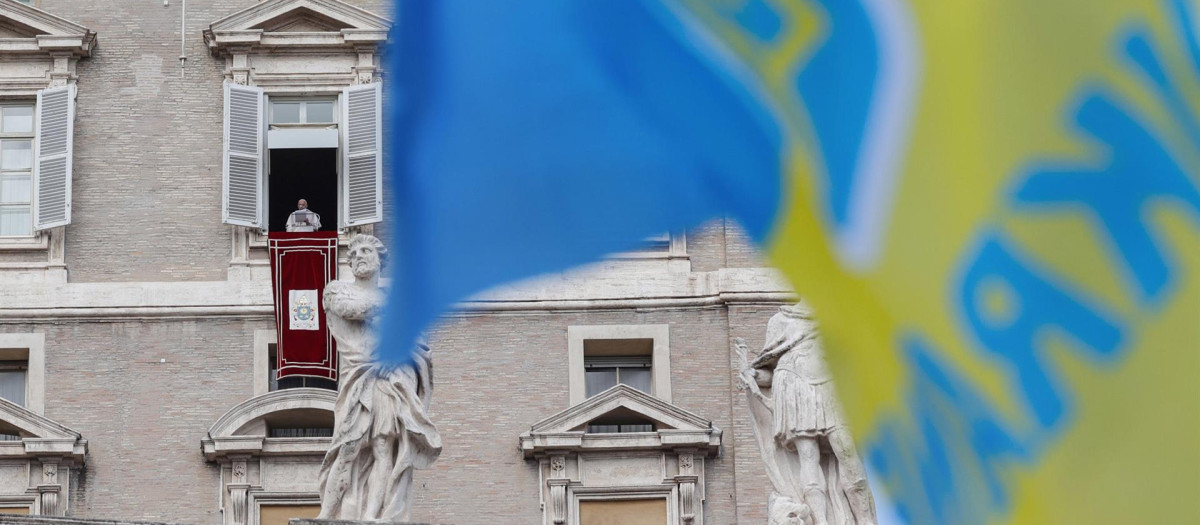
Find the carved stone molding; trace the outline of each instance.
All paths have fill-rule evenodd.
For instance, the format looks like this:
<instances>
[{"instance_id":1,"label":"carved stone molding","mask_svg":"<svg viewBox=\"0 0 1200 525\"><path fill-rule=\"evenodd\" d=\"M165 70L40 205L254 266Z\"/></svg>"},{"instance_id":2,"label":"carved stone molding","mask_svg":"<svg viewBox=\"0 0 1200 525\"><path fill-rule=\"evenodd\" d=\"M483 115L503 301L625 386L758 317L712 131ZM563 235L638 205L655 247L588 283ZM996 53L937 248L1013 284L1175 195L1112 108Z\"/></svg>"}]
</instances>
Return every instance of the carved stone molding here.
<instances>
[{"instance_id":1,"label":"carved stone molding","mask_svg":"<svg viewBox=\"0 0 1200 525\"><path fill-rule=\"evenodd\" d=\"M248 493L251 486L245 483L231 483L227 485L229 499L229 503L232 510L232 523L235 525L246 525L249 512Z\"/></svg>"},{"instance_id":2,"label":"carved stone molding","mask_svg":"<svg viewBox=\"0 0 1200 525\"><path fill-rule=\"evenodd\" d=\"M691 525L703 523L702 504L704 497L704 462L720 451L721 432L710 421L625 385L618 385L573 407L534 424L519 440L521 448L527 458L538 460L544 476L543 499L548 501L544 511L546 522L556 525L575 525L580 500L622 500L632 498L661 498L667 500L669 524L674 525ZM589 422L608 417L613 414L639 418L653 427L651 432L619 433L588 433Z\"/></svg>"},{"instance_id":3,"label":"carved stone molding","mask_svg":"<svg viewBox=\"0 0 1200 525\"><path fill-rule=\"evenodd\" d=\"M49 516L62 516L66 514L70 501L71 478L83 464L87 451L87 442L76 432L60 424L4 399L0 399L0 426L6 434L20 436L14 441L0 441L0 458L9 464L24 463L30 474L26 488L13 492L0 492L0 499L7 501L28 501L31 512Z\"/></svg>"},{"instance_id":4,"label":"carved stone molding","mask_svg":"<svg viewBox=\"0 0 1200 525\"><path fill-rule=\"evenodd\" d=\"M273 93L301 93L332 92L350 85L371 83L379 81L378 52L377 47L386 41L392 22L388 19L338 0L266 0L229 15L212 23L202 34L212 56L226 60L226 78L240 84L261 86ZM321 60L304 60L304 69L296 69L294 58L299 55Z\"/></svg>"},{"instance_id":5,"label":"carved stone molding","mask_svg":"<svg viewBox=\"0 0 1200 525\"><path fill-rule=\"evenodd\" d=\"M312 387L281 390L253 397L232 408L214 423L201 443L201 449L206 459L219 464L221 473L219 481L225 504L224 525L248 525L253 523L257 507L264 501L300 501L309 504L319 501L317 491L317 474L322 460L330 445L330 437L274 438L269 436L271 424L289 425L290 418L299 418L304 426L324 417L331 427L337 392Z\"/></svg>"}]
</instances>

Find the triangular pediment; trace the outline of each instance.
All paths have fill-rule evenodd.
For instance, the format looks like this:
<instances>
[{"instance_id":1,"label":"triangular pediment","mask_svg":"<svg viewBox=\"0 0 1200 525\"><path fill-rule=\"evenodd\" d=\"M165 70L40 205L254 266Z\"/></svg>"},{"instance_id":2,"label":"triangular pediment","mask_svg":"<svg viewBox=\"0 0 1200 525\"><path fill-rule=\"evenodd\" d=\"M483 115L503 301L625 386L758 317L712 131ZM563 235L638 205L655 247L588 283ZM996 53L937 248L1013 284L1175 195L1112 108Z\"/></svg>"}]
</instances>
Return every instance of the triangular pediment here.
<instances>
[{"instance_id":1,"label":"triangular pediment","mask_svg":"<svg viewBox=\"0 0 1200 525\"><path fill-rule=\"evenodd\" d=\"M0 38L9 39L28 39L36 41L36 46L30 50L69 50L82 55L88 55L95 43L95 33L83 26L28 5L12 0L0 0Z\"/></svg>"},{"instance_id":2,"label":"triangular pediment","mask_svg":"<svg viewBox=\"0 0 1200 525\"><path fill-rule=\"evenodd\" d=\"M334 32L348 29L357 30L386 30L390 28L391 21L376 14L338 0L266 0L213 22L210 27L211 32L260 30L266 32Z\"/></svg>"},{"instance_id":3,"label":"triangular pediment","mask_svg":"<svg viewBox=\"0 0 1200 525\"><path fill-rule=\"evenodd\" d=\"M82 438L81 434L61 424L0 397L0 433L17 436L20 441L8 441L0 442L0 458L5 457L51 456L80 459L86 454L87 441Z\"/></svg>"},{"instance_id":4,"label":"triangular pediment","mask_svg":"<svg viewBox=\"0 0 1200 525\"><path fill-rule=\"evenodd\" d=\"M656 430L707 431L712 427L711 422L697 415L633 388L623 384L619 384L577 405L536 423L531 428L530 433L561 433L583 431L591 422L605 422L613 419L645 421L653 424Z\"/></svg>"},{"instance_id":5,"label":"triangular pediment","mask_svg":"<svg viewBox=\"0 0 1200 525\"><path fill-rule=\"evenodd\" d=\"M80 434L58 423L7 400L0 398L0 430L4 433L15 434L25 438L60 439L80 439Z\"/></svg>"},{"instance_id":6,"label":"triangular pediment","mask_svg":"<svg viewBox=\"0 0 1200 525\"><path fill-rule=\"evenodd\" d=\"M352 27L343 21L326 16L306 8L300 8L289 12L281 16L268 20L256 25L251 29L261 29L266 32L322 32L339 31L343 29L351 29Z\"/></svg>"}]
</instances>

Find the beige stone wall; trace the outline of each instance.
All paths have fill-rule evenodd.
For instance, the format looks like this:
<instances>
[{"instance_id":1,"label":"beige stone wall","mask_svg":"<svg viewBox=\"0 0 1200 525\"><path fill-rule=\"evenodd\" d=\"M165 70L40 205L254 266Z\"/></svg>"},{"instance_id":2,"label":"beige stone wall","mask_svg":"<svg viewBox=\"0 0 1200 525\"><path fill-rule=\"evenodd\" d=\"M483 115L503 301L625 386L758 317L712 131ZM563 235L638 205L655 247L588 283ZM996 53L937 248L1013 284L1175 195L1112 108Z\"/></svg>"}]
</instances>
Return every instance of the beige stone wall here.
<instances>
[{"instance_id":1,"label":"beige stone wall","mask_svg":"<svg viewBox=\"0 0 1200 525\"><path fill-rule=\"evenodd\" d=\"M485 313L452 317L433 333L436 390L432 412L445 440L445 453L432 470L419 473L415 519L451 523L525 524L540 521L536 463L523 460L517 449L517 436L538 421L568 407L567 376L567 326L598 324L669 324L671 337L671 376L674 404L709 419L724 432L721 455L706 462L707 494L704 510L707 523L755 523L763 520L765 482L740 395L732 387L730 336L746 337L753 345L761 345L763 327L774 306L635 311L631 309L552 313ZM209 426L226 410L251 396L253 331L272 327L269 318L156 321L41 323L0 325L2 333L41 332L46 334L46 415L82 433L90 441L86 472L80 478L80 498L73 502L72 515L219 524L217 466L205 463L198 446ZM462 504L462 494L471 494L470 505Z\"/></svg>"},{"instance_id":2,"label":"beige stone wall","mask_svg":"<svg viewBox=\"0 0 1200 525\"><path fill-rule=\"evenodd\" d=\"M437 331L431 342L436 353L434 417L443 433L445 452L432 471L422 474L415 518L452 523L487 523L491 516L499 523L534 523L540 520L535 463L523 461L516 448L516 437L534 423L568 407L567 374L567 326L601 324L670 324L671 352L671 381L674 404L709 419L726 433L720 456L706 462L707 494L704 510L707 523L736 523L734 461L742 447L754 445L752 439L741 444L730 438L732 373L729 367L728 325L724 307L664 311L602 311L550 314L481 315L453 319ZM465 490L472 495L472 505L447 505Z\"/></svg>"},{"instance_id":3,"label":"beige stone wall","mask_svg":"<svg viewBox=\"0 0 1200 525\"><path fill-rule=\"evenodd\" d=\"M187 4L187 64L183 78L180 74L180 0L163 7L160 0L39 0L40 8L96 31L99 43L92 57L79 61L78 99L75 139L72 224L67 228L66 257L72 282L123 281L225 280L231 252L231 228L221 223L221 160L223 108L222 87L224 61L210 56L200 34L211 22L251 5L258 0L190 0ZM390 2L379 0L352 0L348 2L387 16Z\"/></svg>"},{"instance_id":4,"label":"beige stone wall","mask_svg":"<svg viewBox=\"0 0 1200 525\"><path fill-rule=\"evenodd\" d=\"M0 326L0 333L43 332L46 345L46 416L81 433L90 442L85 469L78 477L80 497L71 503L71 514L80 517L105 517L188 523L219 523L216 468L205 463L198 444L210 425L233 405L251 396L251 344L254 329L269 328L269 321L206 319L202 320L7 324Z\"/></svg>"}]
</instances>

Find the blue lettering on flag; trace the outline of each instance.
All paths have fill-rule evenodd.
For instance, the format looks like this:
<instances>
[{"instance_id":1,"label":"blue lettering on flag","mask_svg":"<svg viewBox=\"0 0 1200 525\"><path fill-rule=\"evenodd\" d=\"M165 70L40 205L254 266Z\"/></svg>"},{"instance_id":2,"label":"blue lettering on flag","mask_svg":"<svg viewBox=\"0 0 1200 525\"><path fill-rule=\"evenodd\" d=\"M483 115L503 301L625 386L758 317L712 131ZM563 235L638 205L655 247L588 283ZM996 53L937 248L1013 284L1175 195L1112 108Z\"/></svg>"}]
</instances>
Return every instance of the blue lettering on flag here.
<instances>
[{"instance_id":1,"label":"blue lettering on flag","mask_svg":"<svg viewBox=\"0 0 1200 525\"><path fill-rule=\"evenodd\" d=\"M1030 461L1038 452L1037 441L1015 432L965 377L937 357L941 352L934 351L923 337L914 334L904 337L898 344L905 362L913 372L906 402L910 409L911 421L887 420L869 442L867 457L873 472L880 476L895 504L898 513L905 522L964 525L988 523L989 516L1008 510L1012 499L1005 485L1006 465Z\"/></svg>"},{"instance_id":2,"label":"blue lettering on flag","mask_svg":"<svg viewBox=\"0 0 1200 525\"><path fill-rule=\"evenodd\" d=\"M1022 392L1039 425L1050 430L1061 422L1065 411L1069 409L1069 399L1052 371L1047 369L1049 362L1039 344L1047 328L1053 328L1091 350L1090 355L1105 360L1111 360L1122 341L1122 331L1116 322L1085 304L1076 294L1068 293L1066 283L1052 278L1045 271L1036 271L995 235L985 235L983 247L969 265L959 290L960 307L972 332L987 351L1007 361L1017 379L1017 391ZM988 285L999 285L1010 292L1012 315L999 320L983 310Z\"/></svg>"},{"instance_id":3,"label":"blue lettering on flag","mask_svg":"<svg viewBox=\"0 0 1200 525\"><path fill-rule=\"evenodd\" d=\"M1020 184L1015 193L1015 203L1029 205L1081 205L1092 212L1091 217L1103 227L1141 302L1149 306L1160 306L1172 284L1174 264L1159 237L1147 224L1149 205L1161 202L1180 204L1191 213L1194 220L1200 220L1200 192L1170 152L1166 143L1108 95L1093 91L1083 96L1074 117L1079 129L1107 148L1106 155L1097 161L1040 166ZM1184 100L1180 89L1166 72L1146 32L1138 30L1124 40L1123 53L1150 84L1153 92L1195 148L1200 147L1200 130L1190 105ZM1195 20L1181 1L1173 0L1170 4L1178 16L1184 48L1197 68L1191 72L1200 81L1200 57L1195 36L1188 22Z\"/></svg>"},{"instance_id":4,"label":"blue lettering on flag","mask_svg":"<svg viewBox=\"0 0 1200 525\"><path fill-rule=\"evenodd\" d=\"M1148 304L1158 304L1171 280L1171 269L1163 247L1152 235L1145 223L1149 201L1169 196L1200 214L1200 195L1160 141L1136 120L1103 95L1093 94L1086 96L1076 115L1079 126L1109 147L1111 160L1099 167L1089 166L1039 170L1028 177L1016 192L1016 200L1021 203L1079 204L1087 207L1093 219L1103 226L1119 257L1133 277L1134 286L1141 299Z\"/></svg>"}]
</instances>

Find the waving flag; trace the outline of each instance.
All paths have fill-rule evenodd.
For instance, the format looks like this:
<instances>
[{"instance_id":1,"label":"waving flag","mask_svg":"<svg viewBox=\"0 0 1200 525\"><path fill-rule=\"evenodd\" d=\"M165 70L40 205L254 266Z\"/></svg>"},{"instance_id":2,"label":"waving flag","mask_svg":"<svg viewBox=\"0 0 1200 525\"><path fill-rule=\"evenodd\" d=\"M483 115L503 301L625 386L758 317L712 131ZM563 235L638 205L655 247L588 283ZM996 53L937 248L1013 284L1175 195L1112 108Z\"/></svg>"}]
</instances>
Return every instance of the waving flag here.
<instances>
[{"instance_id":1,"label":"waving flag","mask_svg":"<svg viewBox=\"0 0 1200 525\"><path fill-rule=\"evenodd\" d=\"M958 3L929 0L516 0L509 2L408 0L399 4L398 40L389 59L393 133L390 150L400 251L386 323L385 350L396 360L414 336L452 302L499 283L588 261L664 230L684 228L718 214L737 217L819 313L850 421L875 482L884 486L900 517L911 523L1182 523L1200 518L1200 240L1200 24L1196 2L1185 0L984 0Z\"/></svg>"}]
</instances>

